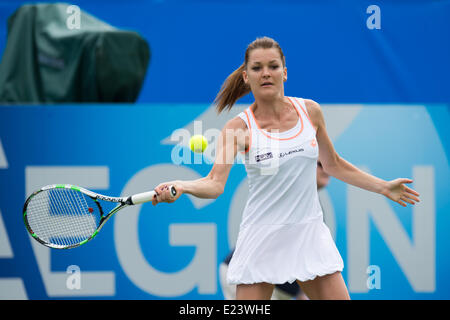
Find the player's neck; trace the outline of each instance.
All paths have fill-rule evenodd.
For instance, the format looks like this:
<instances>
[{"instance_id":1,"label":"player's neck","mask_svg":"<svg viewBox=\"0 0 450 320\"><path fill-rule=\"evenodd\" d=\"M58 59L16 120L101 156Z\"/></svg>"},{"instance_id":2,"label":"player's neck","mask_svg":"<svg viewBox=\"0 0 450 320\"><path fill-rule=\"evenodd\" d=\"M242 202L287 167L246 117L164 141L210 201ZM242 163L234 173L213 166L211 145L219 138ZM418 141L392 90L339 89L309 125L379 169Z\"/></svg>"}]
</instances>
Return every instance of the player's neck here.
<instances>
[{"instance_id":1,"label":"player's neck","mask_svg":"<svg viewBox=\"0 0 450 320\"><path fill-rule=\"evenodd\" d=\"M278 96L270 99L255 98L255 101L251 107L252 110L256 117L264 117L262 118L273 117L279 119L284 111L285 112L286 107L285 98L284 96Z\"/></svg>"}]
</instances>

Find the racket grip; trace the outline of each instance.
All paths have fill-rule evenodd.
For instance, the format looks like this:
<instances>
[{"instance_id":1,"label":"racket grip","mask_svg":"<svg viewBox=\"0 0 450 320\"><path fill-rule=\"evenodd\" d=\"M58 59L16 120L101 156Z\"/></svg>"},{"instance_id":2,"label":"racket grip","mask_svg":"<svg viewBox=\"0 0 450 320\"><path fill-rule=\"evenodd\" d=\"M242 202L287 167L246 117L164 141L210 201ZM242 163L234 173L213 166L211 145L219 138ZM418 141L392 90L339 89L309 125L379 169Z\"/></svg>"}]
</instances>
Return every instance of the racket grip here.
<instances>
[{"instance_id":1,"label":"racket grip","mask_svg":"<svg viewBox=\"0 0 450 320\"><path fill-rule=\"evenodd\" d=\"M147 192L136 194L132 196L130 196L129 201L132 205L135 205L143 203L152 201L157 192L154 191L151 191ZM171 195L174 196L177 194L176 189L173 187L175 186L170 186L169 188L171 192Z\"/></svg>"}]
</instances>

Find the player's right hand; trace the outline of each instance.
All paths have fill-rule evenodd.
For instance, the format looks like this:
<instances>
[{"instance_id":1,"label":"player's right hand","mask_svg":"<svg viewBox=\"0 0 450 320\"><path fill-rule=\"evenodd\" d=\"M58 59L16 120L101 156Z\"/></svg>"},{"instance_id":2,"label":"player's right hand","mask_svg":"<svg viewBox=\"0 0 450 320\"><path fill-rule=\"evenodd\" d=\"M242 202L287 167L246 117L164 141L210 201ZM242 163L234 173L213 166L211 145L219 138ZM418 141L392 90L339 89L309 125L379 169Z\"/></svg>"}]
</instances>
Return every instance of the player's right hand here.
<instances>
[{"instance_id":1,"label":"player's right hand","mask_svg":"<svg viewBox=\"0 0 450 320\"><path fill-rule=\"evenodd\" d=\"M155 205L162 202L171 203L172 203L178 199L183 192L183 190L180 184L174 181L170 182L167 182L159 184L154 190L156 192L156 196L152 199L152 204ZM176 191L176 195L174 197L169 189L169 185L174 187Z\"/></svg>"}]
</instances>

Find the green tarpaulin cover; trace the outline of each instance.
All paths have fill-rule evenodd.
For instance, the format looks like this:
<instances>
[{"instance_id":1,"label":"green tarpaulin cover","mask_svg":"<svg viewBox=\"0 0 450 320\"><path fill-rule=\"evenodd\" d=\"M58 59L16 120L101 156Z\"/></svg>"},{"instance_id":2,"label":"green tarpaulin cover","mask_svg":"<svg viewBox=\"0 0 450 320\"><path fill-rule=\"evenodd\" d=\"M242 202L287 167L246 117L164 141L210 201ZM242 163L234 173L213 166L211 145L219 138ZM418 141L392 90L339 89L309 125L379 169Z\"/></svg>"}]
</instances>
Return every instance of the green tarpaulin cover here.
<instances>
[{"instance_id":1,"label":"green tarpaulin cover","mask_svg":"<svg viewBox=\"0 0 450 320\"><path fill-rule=\"evenodd\" d=\"M8 20L8 40L0 66L0 103L12 104L25 103L115 102L133 102L137 99L145 77L151 54L148 43L136 32L120 30L80 10L75 10L68 4L43 4L25 5L19 8Z\"/></svg>"}]
</instances>

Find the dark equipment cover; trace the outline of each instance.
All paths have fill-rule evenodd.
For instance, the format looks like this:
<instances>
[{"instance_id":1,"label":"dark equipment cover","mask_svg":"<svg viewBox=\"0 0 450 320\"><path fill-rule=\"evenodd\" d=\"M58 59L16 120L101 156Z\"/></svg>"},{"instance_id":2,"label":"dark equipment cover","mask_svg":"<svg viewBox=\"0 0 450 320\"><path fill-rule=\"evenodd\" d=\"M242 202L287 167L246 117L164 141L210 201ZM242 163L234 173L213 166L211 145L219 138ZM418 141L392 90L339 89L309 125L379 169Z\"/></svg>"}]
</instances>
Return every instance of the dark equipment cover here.
<instances>
[{"instance_id":1,"label":"dark equipment cover","mask_svg":"<svg viewBox=\"0 0 450 320\"><path fill-rule=\"evenodd\" d=\"M142 87L151 55L148 43L137 32L120 30L84 12L79 10L78 28L70 25L73 14L69 4L37 4L21 6L8 20L8 40L0 66L0 104L25 104L99 102L135 102Z\"/></svg>"}]
</instances>

